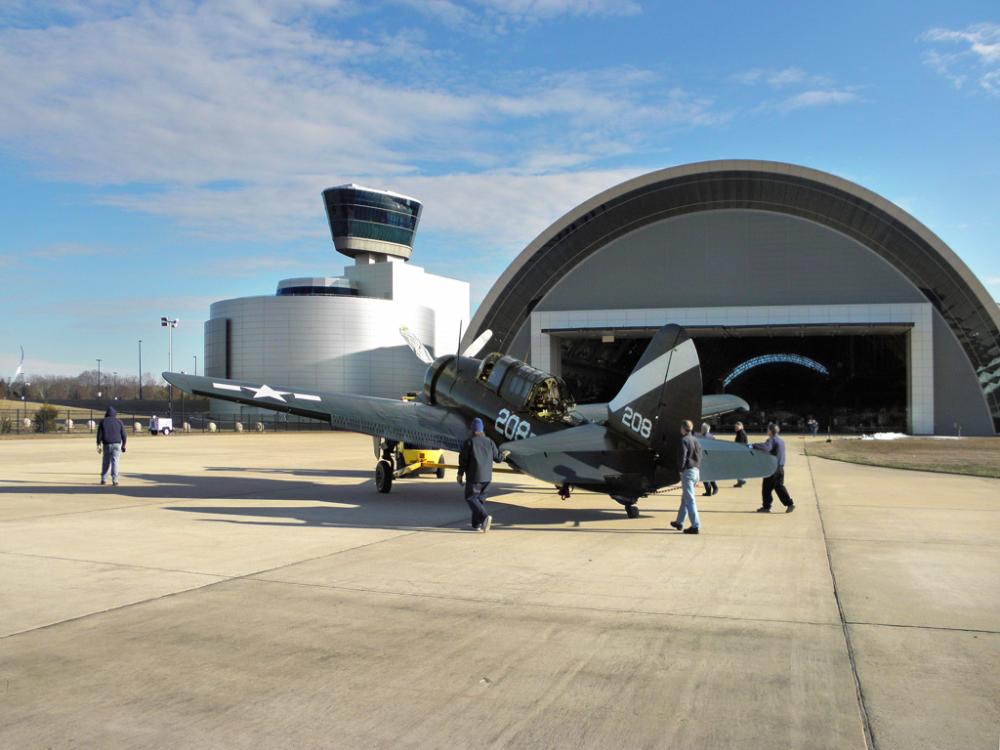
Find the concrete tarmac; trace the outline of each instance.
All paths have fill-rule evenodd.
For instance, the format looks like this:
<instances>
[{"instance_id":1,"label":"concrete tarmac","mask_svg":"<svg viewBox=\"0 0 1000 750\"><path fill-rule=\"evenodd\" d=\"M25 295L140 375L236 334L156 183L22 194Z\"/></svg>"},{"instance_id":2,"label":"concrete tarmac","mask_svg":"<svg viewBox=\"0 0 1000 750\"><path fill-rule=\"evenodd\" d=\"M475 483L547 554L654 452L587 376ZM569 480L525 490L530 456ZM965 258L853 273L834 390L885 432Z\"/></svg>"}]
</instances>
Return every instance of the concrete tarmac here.
<instances>
[{"instance_id":1,"label":"concrete tarmac","mask_svg":"<svg viewBox=\"0 0 1000 750\"><path fill-rule=\"evenodd\" d=\"M609 497L580 493L562 502L550 487L521 476L499 475L491 493L494 528L488 535L465 531L469 515L451 471L446 478L399 479L388 496L373 490L371 439L340 433L138 436L128 445L120 487L97 486L99 460L90 439L3 440L0 446L0 748L636 747L662 748L996 748L1000 727L1000 480L887 470L807 458L800 437L790 437L787 477L798 511L758 515L759 481L700 500L703 533L695 537L670 530L680 493L669 490L641 501L642 517L630 521Z\"/></svg>"}]
</instances>

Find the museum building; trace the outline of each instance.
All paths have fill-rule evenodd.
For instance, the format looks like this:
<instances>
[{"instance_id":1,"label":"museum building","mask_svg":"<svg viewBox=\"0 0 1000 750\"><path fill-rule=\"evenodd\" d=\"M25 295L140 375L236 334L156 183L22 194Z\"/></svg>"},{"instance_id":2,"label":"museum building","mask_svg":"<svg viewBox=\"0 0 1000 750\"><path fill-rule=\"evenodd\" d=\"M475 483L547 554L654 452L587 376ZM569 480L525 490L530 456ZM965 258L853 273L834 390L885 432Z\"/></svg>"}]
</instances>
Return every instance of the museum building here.
<instances>
[{"instance_id":1,"label":"museum building","mask_svg":"<svg viewBox=\"0 0 1000 750\"><path fill-rule=\"evenodd\" d=\"M735 392L751 404L750 423L776 419L794 427L811 414L835 431L901 430L916 434L994 435L1000 428L1000 309L977 278L941 239L904 210L865 188L832 175L796 165L762 161L728 160L683 165L649 173L611 188L576 207L539 235L500 276L475 314L464 343L491 328L494 347L564 377L580 403L608 400L621 386L656 329L667 322L683 324L697 342L705 392Z\"/></svg>"},{"instance_id":2,"label":"museum building","mask_svg":"<svg viewBox=\"0 0 1000 750\"><path fill-rule=\"evenodd\" d=\"M469 326L469 283L431 274L409 263L422 205L416 198L350 184L324 190L323 198L335 249L355 262L338 277L294 278L279 281L276 294L229 299L213 303L204 327L205 375L326 391L398 398L421 384L426 366L415 357L398 331L404 324L435 354L456 350L459 332ZM238 413L248 418L263 412L227 402L212 401L212 413Z\"/></svg>"}]
</instances>

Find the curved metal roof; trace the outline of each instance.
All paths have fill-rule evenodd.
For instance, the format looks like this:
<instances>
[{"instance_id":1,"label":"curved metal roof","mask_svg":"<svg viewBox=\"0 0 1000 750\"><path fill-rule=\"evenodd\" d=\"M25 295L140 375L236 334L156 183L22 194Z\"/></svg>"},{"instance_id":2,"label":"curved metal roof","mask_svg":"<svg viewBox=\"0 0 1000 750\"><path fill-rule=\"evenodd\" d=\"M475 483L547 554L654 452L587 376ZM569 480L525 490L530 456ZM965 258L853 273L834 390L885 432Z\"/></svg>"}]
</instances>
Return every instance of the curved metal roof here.
<instances>
[{"instance_id":1,"label":"curved metal roof","mask_svg":"<svg viewBox=\"0 0 1000 750\"><path fill-rule=\"evenodd\" d=\"M612 241L645 225L689 213L736 208L769 211L801 217L850 236L894 266L922 292L947 322L974 367L993 417L1000 418L1000 309L969 269L945 243L916 219L886 199L854 183L820 171L786 163L748 160L724 160L689 164L652 172L610 188L567 213L530 243L499 278L478 309L467 334L469 341L485 329L493 329L496 346L505 349L538 303L567 272Z\"/></svg>"}]
</instances>

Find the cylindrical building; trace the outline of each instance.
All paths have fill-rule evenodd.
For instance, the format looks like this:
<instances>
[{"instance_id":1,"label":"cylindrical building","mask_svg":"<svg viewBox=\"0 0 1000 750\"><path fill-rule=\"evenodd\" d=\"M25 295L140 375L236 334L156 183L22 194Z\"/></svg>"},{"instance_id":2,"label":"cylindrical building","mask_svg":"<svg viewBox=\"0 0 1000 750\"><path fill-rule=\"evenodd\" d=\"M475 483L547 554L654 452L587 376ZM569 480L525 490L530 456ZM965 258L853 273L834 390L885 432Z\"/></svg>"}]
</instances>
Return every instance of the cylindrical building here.
<instances>
[{"instance_id":1,"label":"cylindrical building","mask_svg":"<svg viewBox=\"0 0 1000 750\"><path fill-rule=\"evenodd\" d=\"M336 250L356 261L341 277L290 278L279 282L276 294L223 300L213 304L205 328L205 375L213 377L252 380L267 384L395 398L419 387L425 368L398 333L404 324L436 355L455 349L459 332L469 324L469 283L430 274L408 263L422 205L416 199L352 184L324 190L323 197ZM261 412L227 402L212 402L213 413L240 413L249 418Z\"/></svg>"}]
</instances>

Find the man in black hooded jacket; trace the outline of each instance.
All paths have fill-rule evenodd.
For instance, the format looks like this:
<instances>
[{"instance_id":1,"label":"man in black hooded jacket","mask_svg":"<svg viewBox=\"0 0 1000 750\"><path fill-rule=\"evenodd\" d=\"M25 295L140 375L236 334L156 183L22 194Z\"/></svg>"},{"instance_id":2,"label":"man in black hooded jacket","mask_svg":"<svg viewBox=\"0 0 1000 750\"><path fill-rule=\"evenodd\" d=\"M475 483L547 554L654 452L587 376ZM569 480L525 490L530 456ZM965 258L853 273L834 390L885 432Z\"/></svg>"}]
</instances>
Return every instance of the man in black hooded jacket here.
<instances>
[{"instance_id":1,"label":"man in black hooded jacket","mask_svg":"<svg viewBox=\"0 0 1000 750\"><path fill-rule=\"evenodd\" d=\"M116 409L109 407L99 425L97 431L97 450L99 454L103 453L101 478L100 485L106 485L110 467L113 486L118 484L120 455L126 451L127 434L124 425L117 417Z\"/></svg>"}]
</instances>

